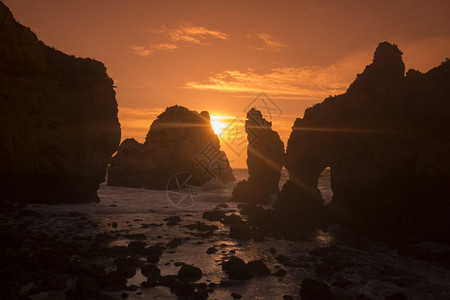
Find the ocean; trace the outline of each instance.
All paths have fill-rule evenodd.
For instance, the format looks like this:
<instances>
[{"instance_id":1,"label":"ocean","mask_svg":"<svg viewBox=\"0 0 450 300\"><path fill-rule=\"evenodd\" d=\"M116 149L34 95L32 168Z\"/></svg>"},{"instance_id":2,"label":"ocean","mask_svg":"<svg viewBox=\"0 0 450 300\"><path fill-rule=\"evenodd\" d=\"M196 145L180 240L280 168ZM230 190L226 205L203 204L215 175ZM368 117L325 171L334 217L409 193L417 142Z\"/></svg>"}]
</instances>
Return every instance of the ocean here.
<instances>
[{"instance_id":1,"label":"ocean","mask_svg":"<svg viewBox=\"0 0 450 300\"><path fill-rule=\"evenodd\" d=\"M101 201L96 203L65 205L30 205L26 208L36 214L3 216L0 224L21 224L36 232L44 232L53 237L72 241L94 240L97 235L107 233L114 236L109 246L127 245L136 234L144 234L147 245L166 243L176 238L182 239L182 244L171 251L165 250L157 266L163 275L177 274L180 267L175 265L177 261L202 268L203 276L198 282L219 284L223 281L227 282L227 275L222 271L220 263L235 254L246 262L261 258L272 272L283 269L288 273L283 277L270 276L220 285L210 295L209 299L231 299L231 293L238 293L245 299L282 299L283 294L298 299L302 279L306 277L318 277L318 269L327 261L320 251L329 251L327 258L334 261L329 275L323 279L332 286L333 293L343 299L354 299L361 294L375 300L397 293L403 293L410 299L450 299L449 278L450 274L445 266L398 255L388 244L367 241L364 237L349 235L338 226L317 230L314 238L306 240L296 240L268 238L260 242L230 239L228 226L218 222L209 222L202 218L203 212L213 209L219 205L229 214L239 214L237 203L229 201L235 183L247 177L247 169L235 169L236 182L227 184L210 182L194 192L187 190L183 198L187 203L176 203L176 195L163 191L117 187L102 184L98 192ZM177 299L167 287L141 288L140 284L147 279L137 270L136 275L128 280L128 285L137 285L139 290L129 293L129 299ZM183 226L200 221L218 226L212 236L204 237ZM319 187L326 202L331 201L332 195L329 170L325 170L319 181ZM44 294L34 295L32 299L60 299L61 295L56 290ZM351 282L351 288L341 288L332 285L338 279L345 279ZM182 219L179 225L170 226L164 219L170 216L178 216ZM426 247L445 250L445 245L427 243ZM281 263L276 259L279 254L289 257L289 263ZM283 169L280 187L288 179L287 172ZM213 246L220 251L207 255L206 249ZM109 270L114 270L113 260L106 264Z\"/></svg>"}]
</instances>

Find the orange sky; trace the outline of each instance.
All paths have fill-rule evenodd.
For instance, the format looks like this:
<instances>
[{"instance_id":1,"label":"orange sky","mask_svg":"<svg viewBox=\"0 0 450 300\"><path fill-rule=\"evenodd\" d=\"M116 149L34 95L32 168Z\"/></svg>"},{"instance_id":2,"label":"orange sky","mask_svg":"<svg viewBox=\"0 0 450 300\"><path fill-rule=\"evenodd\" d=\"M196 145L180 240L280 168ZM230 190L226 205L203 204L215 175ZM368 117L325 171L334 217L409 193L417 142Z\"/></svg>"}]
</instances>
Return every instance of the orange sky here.
<instances>
[{"instance_id":1,"label":"orange sky","mask_svg":"<svg viewBox=\"0 0 450 300\"><path fill-rule=\"evenodd\" d=\"M254 103L273 123L274 128L286 143L294 118L303 116L304 109L328 96L344 92L350 82L371 60L373 52L378 43L385 40L397 44L404 53L405 67L426 71L450 56L450 1L273 1L154 1L136 0L130 1L108 0L3 0L18 21L32 29L42 41L66 53L100 60L106 65L109 75L115 80L123 140L131 136L142 142L153 119L168 106L179 104L198 111L207 110L213 115L228 116L223 121L237 125L245 115L244 110L260 92L265 92L277 109L270 116L260 100ZM227 142L223 147L235 167L245 167L246 156L240 144Z\"/></svg>"}]
</instances>

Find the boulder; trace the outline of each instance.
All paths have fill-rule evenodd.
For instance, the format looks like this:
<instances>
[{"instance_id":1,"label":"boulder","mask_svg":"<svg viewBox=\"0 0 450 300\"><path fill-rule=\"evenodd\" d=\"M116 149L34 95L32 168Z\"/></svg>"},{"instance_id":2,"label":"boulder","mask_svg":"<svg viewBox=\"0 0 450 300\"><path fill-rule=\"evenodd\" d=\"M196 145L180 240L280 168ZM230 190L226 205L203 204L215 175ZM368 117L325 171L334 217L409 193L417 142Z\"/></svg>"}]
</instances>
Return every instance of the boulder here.
<instances>
[{"instance_id":1,"label":"boulder","mask_svg":"<svg viewBox=\"0 0 450 300\"><path fill-rule=\"evenodd\" d=\"M156 189L175 189L184 183L190 186L198 186L207 181L218 180L225 182L234 181L234 177L226 155L220 148L220 143L218 137L213 131L208 112L201 112L191 111L181 106L173 106L167 108L152 124L143 144L133 139L127 139L122 142L117 153L112 159L108 171L108 185Z\"/></svg>"},{"instance_id":2,"label":"boulder","mask_svg":"<svg viewBox=\"0 0 450 300\"><path fill-rule=\"evenodd\" d=\"M238 183L234 189L232 195L234 201L254 203L263 203L269 200L271 195L275 195L279 193L279 182L281 174L281 170L284 164L284 144L281 140L277 132L272 130L272 123L263 118L261 112L252 107L247 114L247 119L245 123L245 130L247 134L248 143L247 154L247 162L249 178Z\"/></svg>"},{"instance_id":3,"label":"boulder","mask_svg":"<svg viewBox=\"0 0 450 300\"><path fill-rule=\"evenodd\" d=\"M67 55L42 43L31 30L16 22L8 8L0 1L0 166L0 186L1 190L0 201L7 200L48 203L66 203L98 201L97 191L99 184L105 180L105 170L112 155L117 149L120 139L120 126L117 115L118 110L113 83L102 63L89 58L79 58Z\"/></svg>"},{"instance_id":4,"label":"boulder","mask_svg":"<svg viewBox=\"0 0 450 300\"><path fill-rule=\"evenodd\" d=\"M179 271L178 273L178 277L180 280L189 281L196 281L200 279L203 275L202 271L200 268L193 266L187 265L183 265Z\"/></svg>"},{"instance_id":5,"label":"boulder","mask_svg":"<svg viewBox=\"0 0 450 300\"><path fill-rule=\"evenodd\" d=\"M377 46L372 63L359 75L344 94L330 97L306 110L303 118L296 119L288 143L286 157L286 167L289 172L289 180L284 186L274 207L278 211L294 217L299 220L313 221L322 215L324 204L317 186L319 177L325 168L330 167L333 198L329 208L340 223L348 226L372 230L397 231L445 236L450 225L448 217L450 210L450 116L450 86L450 60L446 60L439 66L425 73L410 69L406 74L401 52L396 45L384 41Z\"/></svg>"}]
</instances>

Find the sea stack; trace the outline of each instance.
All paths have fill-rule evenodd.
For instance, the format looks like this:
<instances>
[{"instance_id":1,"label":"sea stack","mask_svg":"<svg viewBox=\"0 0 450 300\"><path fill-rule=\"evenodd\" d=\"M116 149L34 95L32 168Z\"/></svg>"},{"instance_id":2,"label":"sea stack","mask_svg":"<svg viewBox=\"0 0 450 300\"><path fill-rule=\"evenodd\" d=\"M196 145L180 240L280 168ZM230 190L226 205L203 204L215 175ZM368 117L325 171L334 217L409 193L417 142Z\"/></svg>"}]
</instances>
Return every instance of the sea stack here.
<instances>
[{"instance_id":1,"label":"sea stack","mask_svg":"<svg viewBox=\"0 0 450 300\"><path fill-rule=\"evenodd\" d=\"M350 86L345 94L327 98L321 103L307 109L303 117L296 120L287 146L286 165L289 172L289 180L283 188L278 200L274 205L277 210L302 218L314 217L314 213L324 207L317 185L320 174L327 167L331 168L331 185L334 195L330 207L341 223L352 226L388 230L403 230L409 233L424 233L440 236L448 235L450 207L450 126L450 63L448 59L438 66L425 73L410 69L406 74L401 52L396 45L383 41L377 47L373 60Z\"/></svg>"},{"instance_id":2,"label":"sea stack","mask_svg":"<svg viewBox=\"0 0 450 300\"><path fill-rule=\"evenodd\" d=\"M166 108L151 125L143 145L132 138L123 141L117 153L113 158L108 169L108 185L155 189L164 189L169 188L169 183L174 176L182 173L191 175L191 183L197 185L213 180L218 180L224 182L234 181L234 177L226 155L220 148L220 142L213 130L210 121L209 113L205 111L199 113L180 106L174 106Z\"/></svg>"},{"instance_id":3,"label":"sea stack","mask_svg":"<svg viewBox=\"0 0 450 300\"><path fill-rule=\"evenodd\" d=\"M277 132L272 130L272 123L263 118L261 112L252 107L247 114L247 119L245 123L245 130L247 134L248 143L247 154L247 162L249 178L238 183L233 191L233 201L253 203L264 203L269 201L271 195L277 195L279 192L279 182L281 174L281 170L284 164L284 144L281 140Z\"/></svg>"},{"instance_id":4,"label":"sea stack","mask_svg":"<svg viewBox=\"0 0 450 300\"><path fill-rule=\"evenodd\" d=\"M100 183L104 181L106 168L110 158L117 148L120 141L120 126L117 115L118 110L112 79L108 77L105 66L97 61L67 55L42 43L31 30L16 22L8 8L0 1L0 184L1 188L0 201L40 202L47 203L66 203L98 201L97 190Z\"/></svg>"}]
</instances>

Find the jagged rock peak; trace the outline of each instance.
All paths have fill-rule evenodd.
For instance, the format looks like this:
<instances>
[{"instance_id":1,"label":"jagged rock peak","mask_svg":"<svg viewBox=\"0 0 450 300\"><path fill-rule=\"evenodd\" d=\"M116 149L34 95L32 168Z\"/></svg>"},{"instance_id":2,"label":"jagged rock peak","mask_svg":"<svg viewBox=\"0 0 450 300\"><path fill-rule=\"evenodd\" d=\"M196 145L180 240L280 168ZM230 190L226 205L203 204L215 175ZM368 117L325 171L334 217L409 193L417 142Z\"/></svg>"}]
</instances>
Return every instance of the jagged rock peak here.
<instances>
[{"instance_id":1,"label":"jagged rock peak","mask_svg":"<svg viewBox=\"0 0 450 300\"><path fill-rule=\"evenodd\" d=\"M349 88L349 92L360 87L365 89L370 87L378 89L379 88L388 88L399 84L397 83L404 78L405 70L405 66L402 57L402 53L396 45L386 41L380 43L377 47L375 51L372 63L364 69L363 73L359 74L354 82Z\"/></svg>"},{"instance_id":2,"label":"jagged rock peak","mask_svg":"<svg viewBox=\"0 0 450 300\"><path fill-rule=\"evenodd\" d=\"M245 126L248 141L247 156L247 163L249 175L248 179L238 183L233 191L233 199L236 201L242 201L256 203L268 202L271 195L277 194L280 191L278 186L280 178L281 170L284 164L284 144L281 140L277 132L272 130L272 122L266 120L262 115L262 113L254 108L252 108L248 111Z\"/></svg>"}]
</instances>

